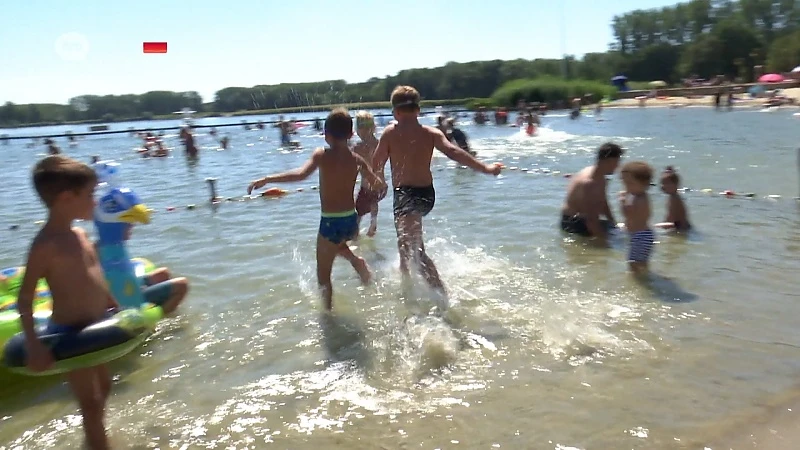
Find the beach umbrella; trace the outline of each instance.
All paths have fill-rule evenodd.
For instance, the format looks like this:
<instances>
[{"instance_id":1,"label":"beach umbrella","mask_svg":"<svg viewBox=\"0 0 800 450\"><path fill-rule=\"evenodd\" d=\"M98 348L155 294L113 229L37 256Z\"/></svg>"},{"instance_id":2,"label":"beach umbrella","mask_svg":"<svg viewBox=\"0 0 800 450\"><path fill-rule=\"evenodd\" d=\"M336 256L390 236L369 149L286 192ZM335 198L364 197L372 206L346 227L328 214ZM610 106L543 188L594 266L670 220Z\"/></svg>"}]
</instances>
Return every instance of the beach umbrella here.
<instances>
[{"instance_id":1,"label":"beach umbrella","mask_svg":"<svg viewBox=\"0 0 800 450\"><path fill-rule=\"evenodd\" d=\"M775 83L784 81L785 78L782 75L774 73L770 73L772 74L766 74L761 76L758 80L759 82L764 83Z\"/></svg>"},{"instance_id":2,"label":"beach umbrella","mask_svg":"<svg viewBox=\"0 0 800 450\"><path fill-rule=\"evenodd\" d=\"M652 81L648 84L652 87L658 88L667 86L667 84L666 82L661 80L656 80L658 81Z\"/></svg>"},{"instance_id":3,"label":"beach umbrella","mask_svg":"<svg viewBox=\"0 0 800 450\"><path fill-rule=\"evenodd\" d=\"M798 66L794 68L791 72L794 73L800 73L800 66Z\"/></svg>"}]
</instances>

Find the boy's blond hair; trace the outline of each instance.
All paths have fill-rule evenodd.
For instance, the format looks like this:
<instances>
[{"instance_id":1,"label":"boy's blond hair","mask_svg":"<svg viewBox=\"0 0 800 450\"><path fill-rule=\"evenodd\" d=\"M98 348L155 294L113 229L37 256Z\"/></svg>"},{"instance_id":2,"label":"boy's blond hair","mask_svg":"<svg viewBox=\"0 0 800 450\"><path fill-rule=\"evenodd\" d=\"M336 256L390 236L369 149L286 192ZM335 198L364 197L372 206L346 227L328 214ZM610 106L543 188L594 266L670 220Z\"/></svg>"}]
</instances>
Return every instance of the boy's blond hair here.
<instances>
[{"instance_id":1,"label":"boy's blond hair","mask_svg":"<svg viewBox=\"0 0 800 450\"><path fill-rule=\"evenodd\" d=\"M623 165L620 172L630 174L633 179L648 186L651 184L653 176L653 170L651 166L645 162L641 161L632 161Z\"/></svg>"},{"instance_id":2,"label":"boy's blond hair","mask_svg":"<svg viewBox=\"0 0 800 450\"><path fill-rule=\"evenodd\" d=\"M359 129L365 128L372 129L375 127L373 114L367 111L362 110L357 112L356 117L356 128Z\"/></svg>"},{"instance_id":3,"label":"boy's blond hair","mask_svg":"<svg viewBox=\"0 0 800 450\"><path fill-rule=\"evenodd\" d=\"M348 139L352 136L353 126L353 121L347 109L343 108L336 108L330 112L324 123L324 132L336 139Z\"/></svg>"},{"instance_id":4,"label":"boy's blond hair","mask_svg":"<svg viewBox=\"0 0 800 450\"><path fill-rule=\"evenodd\" d=\"M414 87L402 85L397 87L392 91L390 99L393 109L401 111L413 111L419 109L420 105L420 93Z\"/></svg>"},{"instance_id":5,"label":"boy's blond hair","mask_svg":"<svg viewBox=\"0 0 800 450\"><path fill-rule=\"evenodd\" d=\"M69 191L75 192L97 183L97 176L94 170L86 164L62 155L52 155L46 157L37 163L32 171L33 183L37 193L45 205L50 208L61 193Z\"/></svg>"}]
</instances>

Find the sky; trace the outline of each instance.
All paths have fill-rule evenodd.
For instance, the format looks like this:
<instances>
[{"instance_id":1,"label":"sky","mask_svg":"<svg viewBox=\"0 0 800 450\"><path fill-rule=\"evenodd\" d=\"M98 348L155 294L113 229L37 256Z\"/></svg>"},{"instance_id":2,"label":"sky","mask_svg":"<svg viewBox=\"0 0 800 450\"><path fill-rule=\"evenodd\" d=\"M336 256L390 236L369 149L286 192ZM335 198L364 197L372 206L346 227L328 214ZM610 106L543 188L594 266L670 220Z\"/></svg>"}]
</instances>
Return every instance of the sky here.
<instances>
[{"instance_id":1,"label":"sky","mask_svg":"<svg viewBox=\"0 0 800 450\"><path fill-rule=\"evenodd\" d=\"M606 51L612 39L610 23L613 16L634 10L673 5L677 0L451 0L303 0L284 2L273 0L70 0L23 0L3 2L0 26L0 103L65 103L76 95L140 94L152 90L198 91L208 103L221 88L340 79L355 83L396 73L403 69L440 66L450 61L466 62L475 60L557 58L565 53L575 55ZM144 41L167 41L167 54L143 54Z\"/></svg>"}]
</instances>

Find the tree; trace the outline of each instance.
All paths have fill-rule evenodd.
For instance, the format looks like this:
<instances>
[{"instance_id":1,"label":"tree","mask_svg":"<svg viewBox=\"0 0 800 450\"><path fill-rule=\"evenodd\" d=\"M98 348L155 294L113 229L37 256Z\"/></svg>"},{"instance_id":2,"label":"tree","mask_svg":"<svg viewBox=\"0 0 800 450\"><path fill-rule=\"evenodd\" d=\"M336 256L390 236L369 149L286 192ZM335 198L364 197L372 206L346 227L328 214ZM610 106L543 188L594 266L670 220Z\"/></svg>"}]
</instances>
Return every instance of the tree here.
<instances>
[{"instance_id":1,"label":"tree","mask_svg":"<svg viewBox=\"0 0 800 450\"><path fill-rule=\"evenodd\" d=\"M782 72L789 71L800 64L800 30L790 33L775 40L770 47L767 54L767 66L769 70L776 72Z\"/></svg>"}]
</instances>

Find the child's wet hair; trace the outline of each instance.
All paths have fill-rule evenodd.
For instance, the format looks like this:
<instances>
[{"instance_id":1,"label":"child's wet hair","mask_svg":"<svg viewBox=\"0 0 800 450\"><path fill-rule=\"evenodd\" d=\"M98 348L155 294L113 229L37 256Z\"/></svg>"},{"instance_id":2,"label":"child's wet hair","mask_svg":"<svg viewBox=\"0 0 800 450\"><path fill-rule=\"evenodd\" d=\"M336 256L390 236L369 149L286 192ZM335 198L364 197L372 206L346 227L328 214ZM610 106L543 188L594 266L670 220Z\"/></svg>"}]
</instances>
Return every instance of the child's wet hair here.
<instances>
[{"instance_id":1,"label":"child's wet hair","mask_svg":"<svg viewBox=\"0 0 800 450\"><path fill-rule=\"evenodd\" d=\"M610 159L618 159L622 157L625 151L617 144L611 142L607 142L602 145L598 148L597 155L598 162L599 161Z\"/></svg>"},{"instance_id":2,"label":"child's wet hair","mask_svg":"<svg viewBox=\"0 0 800 450\"><path fill-rule=\"evenodd\" d=\"M324 128L325 133L336 139L349 139L352 135L353 125L353 121L347 109L343 108L336 108L330 112L325 121Z\"/></svg>"},{"instance_id":3,"label":"child's wet hair","mask_svg":"<svg viewBox=\"0 0 800 450\"><path fill-rule=\"evenodd\" d=\"M672 166L667 166L664 170L661 176L661 180L673 183L677 186L680 186L680 177L677 173Z\"/></svg>"},{"instance_id":4,"label":"child's wet hair","mask_svg":"<svg viewBox=\"0 0 800 450\"><path fill-rule=\"evenodd\" d=\"M46 157L37 163L33 170L33 183L37 193L46 206L50 207L61 193L70 191L76 192L89 186L94 186L97 182L97 175L91 167L81 162L62 155L52 155Z\"/></svg>"},{"instance_id":5,"label":"child's wet hair","mask_svg":"<svg viewBox=\"0 0 800 450\"><path fill-rule=\"evenodd\" d=\"M623 165L621 169L621 173L627 173L635 180L647 186L650 186L653 176L653 170L651 166L645 162L641 161L631 161Z\"/></svg>"},{"instance_id":6,"label":"child's wet hair","mask_svg":"<svg viewBox=\"0 0 800 450\"><path fill-rule=\"evenodd\" d=\"M420 107L420 93L414 87L402 85L397 87L392 91L390 99L393 109L400 112L412 112L418 110Z\"/></svg>"},{"instance_id":7,"label":"child's wet hair","mask_svg":"<svg viewBox=\"0 0 800 450\"><path fill-rule=\"evenodd\" d=\"M357 112L356 117L356 129L370 128L374 128L375 124L374 123L374 118L373 114L367 111L362 110Z\"/></svg>"}]
</instances>

